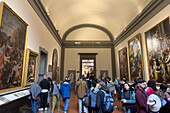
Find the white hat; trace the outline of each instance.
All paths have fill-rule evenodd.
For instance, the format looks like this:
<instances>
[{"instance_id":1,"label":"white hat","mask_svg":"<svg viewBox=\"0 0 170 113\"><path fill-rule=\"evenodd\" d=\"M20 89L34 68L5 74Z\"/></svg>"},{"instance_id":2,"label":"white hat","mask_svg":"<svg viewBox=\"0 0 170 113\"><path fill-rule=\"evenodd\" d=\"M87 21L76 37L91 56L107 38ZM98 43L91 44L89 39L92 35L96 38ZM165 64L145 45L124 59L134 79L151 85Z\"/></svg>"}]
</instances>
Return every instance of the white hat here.
<instances>
[{"instance_id":1,"label":"white hat","mask_svg":"<svg viewBox=\"0 0 170 113\"><path fill-rule=\"evenodd\" d=\"M151 94L148 98L147 101L147 105L149 105L150 110L153 112L158 112L160 110L161 106L161 102L160 98L156 95L155 94Z\"/></svg>"}]
</instances>

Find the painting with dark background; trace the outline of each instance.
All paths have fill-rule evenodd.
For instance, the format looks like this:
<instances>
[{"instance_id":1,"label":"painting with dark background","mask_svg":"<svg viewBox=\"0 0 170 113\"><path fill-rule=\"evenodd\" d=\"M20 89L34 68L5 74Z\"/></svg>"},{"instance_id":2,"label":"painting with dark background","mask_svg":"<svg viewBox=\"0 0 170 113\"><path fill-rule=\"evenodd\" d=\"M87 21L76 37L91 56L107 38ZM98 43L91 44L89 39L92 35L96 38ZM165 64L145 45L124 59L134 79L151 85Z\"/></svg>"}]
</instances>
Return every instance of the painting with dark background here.
<instances>
[{"instance_id":1,"label":"painting with dark background","mask_svg":"<svg viewBox=\"0 0 170 113\"><path fill-rule=\"evenodd\" d=\"M147 47L147 51L149 67L149 72L150 78L154 77L156 81L160 83L165 82L170 84L170 26L169 17L151 29L149 31L145 32Z\"/></svg>"},{"instance_id":2,"label":"painting with dark background","mask_svg":"<svg viewBox=\"0 0 170 113\"><path fill-rule=\"evenodd\" d=\"M100 70L100 76L107 77L108 77L108 70Z\"/></svg>"},{"instance_id":3,"label":"painting with dark background","mask_svg":"<svg viewBox=\"0 0 170 113\"><path fill-rule=\"evenodd\" d=\"M52 80L55 80L59 79L59 75L57 75L57 61L58 63L57 59L58 61L58 56L57 49L54 49L53 51L52 64Z\"/></svg>"},{"instance_id":4,"label":"painting with dark background","mask_svg":"<svg viewBox=\"0 0 170 113\"><path fill-rule=\"evenodd\" d=\"M76 77L76 70L68 70L68 76L70 79L71 85L73 89L75 89Z\"/></svg>"},{"instance_id":5,"label":"painting with dark background","mask_svg":"<svg viewBox=\"0 0 170 113\"><path fill-rule=\"evenodd\" d=\"M128 42L128 48L129 52L128 50L129 56L130 71L130 75L131 81L133 81L138 77L143 78L141 79L145 79L143 77L143 63L142 65L143 61L142 56L141 41L140 34L137 35L129 41Z\"/></svg>"},{"instance_id":6,"label":"painting with dark background","mask_svg":"<svg viewBox=\"0 0 170 113\"><path fill-rule=\"evenodd\" d=\"M3 7L2 15L0 19L1 19L0 32L0 90L5 89L13 88L16 87L20 87L22 82L23 61L24 59L25 50L26 34L27 28L27 24L12 11L6 4L2 3L1 3Z\"/></svg>"},{"instance_id":7,"label":"painting with dark background","mask_svg":"<svg viewBox=\"0 0 170 113\"><path fill-rule=\"evenodd\" d=\"M124 47L124 48L119 51L118 50L119 56L119 60L120 74L120 78L124 78L122 77L126 78L127 81L129 81L128 70L128 66L127 53L127 47Z\"/></svg>"},{"instance_id":8,"label":"painting with dark background","mask_svg":"<svg viewBox=\"0 0 170 113\"><path fill-rule=\"evenodd\" d=\"M27 73L27 79L26 84L28 84L28 81L32 79L35 80L35 78L36 74L35 76L36 68L36 62L37 64L36 60L36 56L31 54L29 56L28 66Z\"/></svg>"}]
</instances>

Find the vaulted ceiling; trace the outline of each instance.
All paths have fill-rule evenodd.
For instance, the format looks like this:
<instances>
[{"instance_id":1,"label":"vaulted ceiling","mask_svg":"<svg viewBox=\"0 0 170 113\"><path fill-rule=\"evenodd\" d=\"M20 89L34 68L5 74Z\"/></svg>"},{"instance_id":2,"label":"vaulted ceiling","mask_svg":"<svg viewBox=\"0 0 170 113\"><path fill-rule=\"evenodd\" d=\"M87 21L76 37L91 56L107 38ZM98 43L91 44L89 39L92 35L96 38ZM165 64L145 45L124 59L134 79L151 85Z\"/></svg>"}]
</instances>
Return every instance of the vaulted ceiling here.
<instances>
[{"instance_id":1,"label":"vaulted ceiling","mask_svg":"<svg viewBox=\"0 0 170 113\"><path fill-rule=\"evenodd\" d=\"M119 34L124 31L129 24L136 18L134 17L140 16L140 14L143 10L151 1L152 0L40 0L43 5L43 6L55 27L57 29L60 36L62 39L64 36L64 40L71 41L107 41L116 39ZM75 29L71 29L77 27L75 26L80 26ZM110 33L112 36L107 35ZM114 38L115 39L110 39L110 37Z\"/></svg>"}]
</instances>

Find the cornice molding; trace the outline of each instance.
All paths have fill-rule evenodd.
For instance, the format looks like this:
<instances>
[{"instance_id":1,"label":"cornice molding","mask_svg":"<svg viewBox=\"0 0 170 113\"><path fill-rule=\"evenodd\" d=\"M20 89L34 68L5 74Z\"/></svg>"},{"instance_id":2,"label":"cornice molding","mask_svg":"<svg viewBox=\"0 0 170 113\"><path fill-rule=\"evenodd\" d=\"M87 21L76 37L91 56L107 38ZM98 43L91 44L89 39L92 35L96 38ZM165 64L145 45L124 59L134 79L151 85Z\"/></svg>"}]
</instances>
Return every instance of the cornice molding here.
<instances>
[{"instance_id":1,"label":"cornice molding","mask_svg":"<svg viewBox=\"0 0 170 113\"><path fill-rule=\"evenodd\" d=\"M141 13L141 14L136 17L126 28L126 30L119 34L115 41L113 43L115 47L118 45L132 34L138 29L142 26L154 16L158 13L164 8L168 5L170 4L170 0L152 0L150 4L149 2L149 6L148 4Z\"/></svg>"},{"instance_id":2,"label":"cornice molding","mask_svg":"<svg viewBox=\"0 0 170 113\"><path fill-rule=\"evenodd\" d=\"M114 39L114 38L111 32L106 28L102 26L93 24L80 24L75 26L74 26L70 28L64 33L63 38L62 37L63 42L66 41L67 36L72 32L78 29L85 28L86 27L95 28L100 30L107 34L107 35L112 43Z\"/></svg>"},{"instance_id":3,"label":"cornice molding","mask_svg":"<svg viewBox=\"0 0 170 113\"><path fill-rule=\"evenodd\" d=\"M41 2L39 1L41 0L27 0L30 4L34 10L40 18L44 24L53 36L57 42L58 42L61 47L62 45L62 41L59 34L58 35L58 30L56 30L56 29L47 13L44 8Z\"/></svg>"}]
</instances>

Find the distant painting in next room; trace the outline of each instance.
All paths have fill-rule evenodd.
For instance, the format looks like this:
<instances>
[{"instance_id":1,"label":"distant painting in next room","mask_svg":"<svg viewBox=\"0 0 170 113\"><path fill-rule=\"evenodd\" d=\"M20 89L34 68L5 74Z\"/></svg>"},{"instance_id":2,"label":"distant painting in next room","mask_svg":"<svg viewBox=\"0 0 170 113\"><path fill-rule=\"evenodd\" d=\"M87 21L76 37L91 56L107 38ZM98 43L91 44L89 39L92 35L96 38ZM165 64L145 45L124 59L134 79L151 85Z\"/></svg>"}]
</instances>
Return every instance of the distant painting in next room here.
<instances>
[{"instance_id":1,"label":"distant painting in next room","mask_svg":"<svg viewBox=\"0 0 170 113\"><path fill-rule=\"evenodd\" d=\"M72 88L74 89L75 88L76 76L76 70L68 70L68 76L70 80Z\"/></svg>"},{"instance_id":2,"label":"distant painting in next room","mask_svg":"<svg viewBox=\"0 0 170 113\"><path fill-rule=\"evenodd\" d=\"M119 54L119 60L120 74L120 78L126 78L127 81L129 81L128 72L128 66L127 53L127 47L125 47L118 52Z\"/></svg>"},{"instance_id":3,"label":"distant painting in next room","mask_svg":"<svg viewBox=\"0 0 170 113\"><path fill-rule=\"evenodd\" d=\"M53 51L52 64L52 80L54 80L54 81L58 79L59 79L59 75L57 75L57 61L58 63L57 59L58 61L58 56L57 49L54 49Z\"/></svg>"},{"instance_id":4,"label":"distant painting in next room","mask_svg":"<svg viewBox=\"0 0 170 113\"><path fill-rule=\"evenodd\" d=\"M24 60L26 39L27 26L29 26L8 6L3 2L1 2L1 11L0 11L2 14L0 18L0 60L0 90L5 89L13 88L16 87L20 87L22 86L22 82L23 74L22 75L24 64L23 65Z\"/></svg>"},{"instance_id":5,"label":"distant painting in next room","mask_svg":"<svg viewBox=\"0 0 170 113\"><path fill-rule=\"evenodd\" d=\"M142 78L143 79L144 79L143 74L143 64L142 53L141 42L141 38L139 33L138 35L137 35L130 40L128 42L128 50L129 56L130 72L130 77L131 79L129 80L133 81L138 77Z\"/></svg>"},{"instance_id":6,"label":"distant painting in next room","mask_svg":"<svg viewBox=\"0 0 170 113\"><path fill-rule=\"evenodd\" d=\"M108 77L108 70L100 70L100 76L107 77Z\"/></svg>"},{"instance_id":7,"label":"distant painting in next room","mask_svg":"<svg viewBox=\"0 0 170 113\"><path fill-rule=\"evenodd\" d=\"M145 32L147 47L147 51L149 67L149 73L150 77L154 77L156 81L160 83L165 82L169 84L170 84L170 18L168 17L160 23L155 26L151 29L149 31Z\"/></svg>"}]
</instances>

